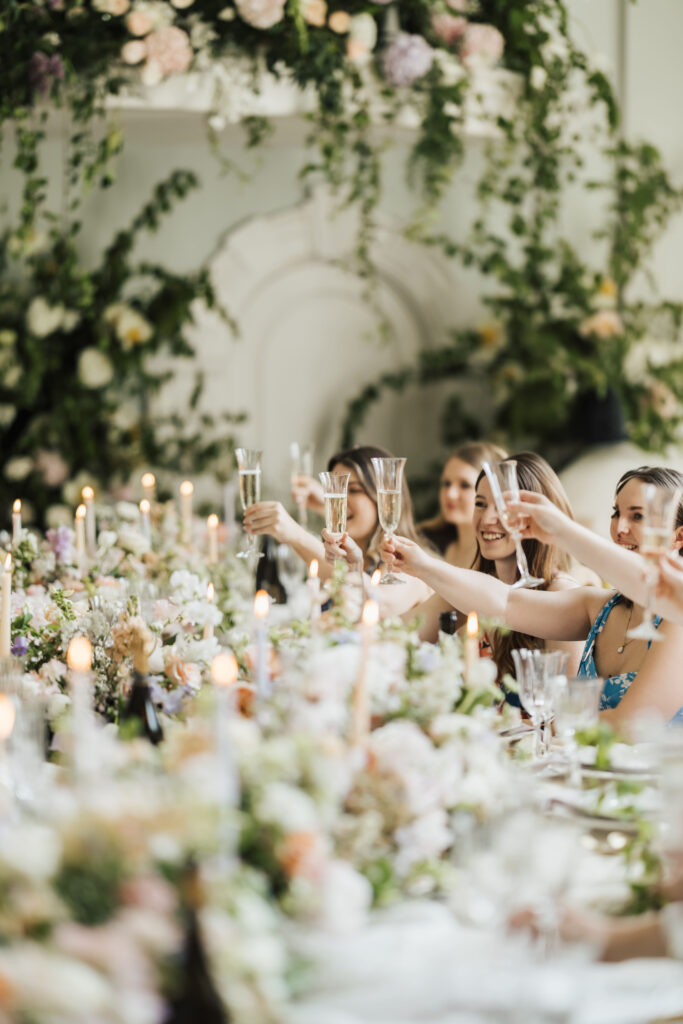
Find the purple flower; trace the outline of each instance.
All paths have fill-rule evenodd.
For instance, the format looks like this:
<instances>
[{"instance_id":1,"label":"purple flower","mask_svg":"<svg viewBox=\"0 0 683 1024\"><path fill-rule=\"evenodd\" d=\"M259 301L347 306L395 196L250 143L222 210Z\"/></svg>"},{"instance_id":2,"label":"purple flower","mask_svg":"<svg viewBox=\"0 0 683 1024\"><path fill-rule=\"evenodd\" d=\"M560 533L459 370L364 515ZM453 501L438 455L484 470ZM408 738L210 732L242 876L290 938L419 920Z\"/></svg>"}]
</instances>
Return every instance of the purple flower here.
<instances>
[{"instance_id":1,"label":"purple flower","mask_svg":"<svg viewBox=\"0 0 683 1024\"><path fill-rule=\"evenodd\" d=\"M49 56L41 51L35 51L32 56L29 63L29 78L36 91L43 96L47 95L54 81L63 80L64 76L64 68L62 60L57 54Z\"/></svg>"},{"instance_id":2,"label":"purple flower","mask_svg":"<svg viewBox=\"0 0 683 1024\"><path fill-rule=\"evenodd\" d=\"M55 529L48 530L46 536L51 549L54 554L57 561L64 564L71 564L73 560L74 552L71 531L67 526L62 525Z\"/></svg>"},{"instance_id":3,"label":"purple flower","mask_svg":"<svg viewBox=\"0 0 683 1024\"><path fill-rule=\"evenodd\" d=\"M432 64L433 58L433 50L421 35L400 33L395 40L385 51L382 58L384 73L388 82L397 87L405 87L410 86L428 72Z\"/></svg>"},{"instance_id":4,"label":"purple flower","mask_svg":"<svg viewBox=\"0 0 683 1024\"><path fill-rule=\"evenodd\" d=\"M12 656L22 657L26 655L28 650L28 639L23 636L17 636L14 640L11 649Z\"/></svg>"}]
</instances>

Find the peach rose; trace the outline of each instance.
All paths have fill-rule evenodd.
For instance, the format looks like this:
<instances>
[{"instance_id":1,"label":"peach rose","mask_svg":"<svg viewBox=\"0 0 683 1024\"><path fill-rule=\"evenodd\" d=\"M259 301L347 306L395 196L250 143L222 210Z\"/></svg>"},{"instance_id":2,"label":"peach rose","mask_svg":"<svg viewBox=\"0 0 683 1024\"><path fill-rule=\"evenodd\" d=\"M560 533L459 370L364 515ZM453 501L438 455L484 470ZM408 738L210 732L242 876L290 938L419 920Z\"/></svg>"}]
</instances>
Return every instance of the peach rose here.
<instances>
[{"instance_id":1,"label":"peach rose","mask_svg":"<svg viewBox=\"0 0 683 1024\"><path fill-rule=\"evenodd\" d=\"M165 670L166 674L171 681L177 684L194 690L198 690L201 684L201 674L197 665L193 663L184 661L177 656L173 656L165 663Z\"/></svg>"},{"instance_id":2,"label":"peach rose","mask_svg":"<svg viewBox=\"0 0 683 1024\"><path fill-rule=\"evenodd\" d=\"M325 0L304 0L302 7L302 12L304 20L310 25L314 27L323 27L325 23L327 12L327 5Z\"/></svg>"},{"instance_id":3,"label":"peach rose","mask_svg":"<svg viewBox=\"0 0 683 1024\"><path fill-rule=\"evenodd\" d=\"M152 20L148 13L139 10L133 11L126 17L126 26L132 35L140 37L145 35L150 32L153 26Z\"/></svg>"},{"instance_id":4,"label":"peach rose","mask_svg":"<svg viewBox=\"0 0 683 1024\"><path fill-rule=\"evenodd\" d=\"M134 65L139 63L147 57L147 50L146 43L141 40L129 40L122 48L121 53L121 57L124 62L130 65Z\"/></svg>"},{"instance_id":5,"label":"peach rose","mask_svg":"<svg viewBox=\"0 0 683 1024\"><path fill-rule=\"evenodd\" d=\"M324 860L324 845L319 835L313 832L297 831L287 835L281 844L278 851L278 859L281 867L289 879L302 876L312 879L321 877Z\"/></svg>"},{"instance_id":6,"label":"peach rose","mask_svg":"<svg viewBox=\"0 0 683 1024\"><path fill-rule=\"evenodd\" d=\"M193 55L192 47L189 38L185 32L176 26L165 26L151 33L146 40L148 60L159 68L163 76L186 71L191 63Z\"/></svg>"},{"instance_id":7,"label":"peach rose","mask_svg":"<svg viewBox=\"0 0 683 1024\"><path fill-rule=\"evenodd\" d=\"M349 30L351 22L351 18L349 13L345 11L335 11L329 16L328 24L331 30L338 34L346 34Z\"/></svg>"},{"instance_id":8,"label":"peach rose","mask_svg":"<svg viewBox=\"0 0 683 1024\"><path fill-rule=\"evenodd\" d=\"M586 318L579 326L579 334L583 337L593 335L601 339L605 340L622 333L624 329L622 320L618 313L613 310L602 310Z\"/></svg>"}]
</instances>

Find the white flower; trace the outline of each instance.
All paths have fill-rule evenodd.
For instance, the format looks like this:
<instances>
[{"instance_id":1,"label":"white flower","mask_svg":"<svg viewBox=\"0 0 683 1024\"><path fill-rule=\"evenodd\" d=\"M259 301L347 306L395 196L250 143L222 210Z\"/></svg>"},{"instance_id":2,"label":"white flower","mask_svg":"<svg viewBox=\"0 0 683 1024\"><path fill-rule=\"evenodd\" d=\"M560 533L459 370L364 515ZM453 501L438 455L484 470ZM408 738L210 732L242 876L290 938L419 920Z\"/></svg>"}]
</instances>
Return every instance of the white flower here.
<instances>
[{"instance_id":1,"label":"white flower","mask_svg":"<svg viewBox=\"0 0 683 1024\"><path fill-rule=\"evenodd\" d=\"M396 839L401 848L396 859L397 873L405 875L414 864L437 857L448 848L452 840L452 834L448 826L448 818L444 808L435 808L406 825L396 830Z\"/></svg>"},{"instance_id":2,"label":"white flower","mask_svg":"<svg viewBox=\"0 0 683 1024\"><path fill-rule=\"evenodd\" d=\"M284 15L285 0L235 0L238 13L243 20L254 27L261 29L267 29L281 21Z\"/></svg>"},{"instance_id":3,"label":"white flower","mask_svg":"<svg viewBox=\"0 0 683 1024\"><path fill-rule=\"evenodd\" d=\"M332 860L327 864L323 873L319 924L323 927L339 932L352 932L357 930L364 922L372 901L372 889L369 881L344 860Z\"/></svg>"},{"instance_id":4,"label":"white flower","mask_svg":"<svg viewBox=\"0 0 683 1024\"><path fill-rule=\"evenodd\" d=\"M281 828L284 832L317 831L318 821L315 805L311 797L298 787L286 783L274 781L266 786L257 801L255 811L257 819L267 824L271 824Z\"/></svg>"},{"instance_id":5,"label":"white flower","mask_svg":"<svg viewBox=\"0 0 683 1024\"><path fill-rule=\"evenodd\" d=\"M147 553L150 549L150 542L138 529L122 527L119 531L118 536L118 544L124 550L138 557Z\"/></svg>"},{"instance_id":6,"label":"white flower","mask_svg":"<svg viewBox=\"0 0 683 1024\"><path fill-rule=\"evenodd\" d=\"M114 370L109 358L97 348L89 347L81 352L78 362L78 376L84 386L94 389L103 387L110 383L113 378Z\"/></svg>"},{"instance_id":7,"label":"white flower","mask_svg":"<svg viewBox=\"0 0 683 1024\"><path fill-rule=\"evenodd\" d=\"M19 456L11 459L7 462L4 468L4 475L6 479L16 481L25 479L32 470L34 465L33 459L27 456Z\"/></svg>"},{"instance_id":8,"label":"white flower","mask_svg":"<svg viewBox=\"0 0 683 1024\"><path fill-rule=\"evenodd\" d=\"M22 375L22 368L18 363L14 363L4 371L2 380L5 387L11 389L17 386Z\"/></svg>"},{"instance_id":9,"label":"white flower","mask_svg":"<svg viewBox=\"0 0 683 1024\"><path fill-rule=\"evenodd\" d=\"M21 823L6 830L3 836L1 856L3 862L17 872L36 880L47 879L55 873L59 865L61 845L57 834L51 829L39 824Z\"/></svg>"},{"instance_id":10,"label":"white flower","mask_svg":"<svg viewBox=\"0 0 683 1024\"><path fill-rule=\"evenodd\" d=\"M45 337L57 330L62 326L65 311L62 305L51 307L43 297L37 297L32 300L27 311L26 318L27 328L37 337Z\"/></svg>"},{"instance_id":11,"label":"white flower","mask_svg":"<svg viewBox=\"0 0 683 1024\"><path fill-rule=\"evenodd\" d=\"M6 426L11 422L14 417L16 412L15 407L8 405L0 405L0 426Z\"/></svg>"},{"instance_id":12,"label":"white flower","mask_svg":"<svg viewBox=\"0 0 683 1024\"><path fill-rule=\"evenodd\" d=\"M535 65L532 69L530 76L530 84L532 88L538 91L543 89L547 80L547 71L540 65Z\"/></svg>"}]
</instances>

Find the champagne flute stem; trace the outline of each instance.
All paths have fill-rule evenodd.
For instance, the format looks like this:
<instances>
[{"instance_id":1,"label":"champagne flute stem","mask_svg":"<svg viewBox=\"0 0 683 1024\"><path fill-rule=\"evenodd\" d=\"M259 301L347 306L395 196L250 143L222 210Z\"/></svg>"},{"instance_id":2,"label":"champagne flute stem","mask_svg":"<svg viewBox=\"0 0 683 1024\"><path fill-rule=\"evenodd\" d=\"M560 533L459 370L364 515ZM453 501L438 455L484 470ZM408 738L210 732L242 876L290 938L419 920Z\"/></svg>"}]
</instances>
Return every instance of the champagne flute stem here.
<instances>
[{"instance_id":1,"label":"champagne flute stem","mask_svg":"<svg viewBox=\"0 0 683 1024\"><path fill-rule=\"evenodd\" d=\"M522 546L521 536L516 532L513 536L515 546L517 563L521 579L527 579L529 576L529 571L526 556Z\"/></svg>"}]
</instances>

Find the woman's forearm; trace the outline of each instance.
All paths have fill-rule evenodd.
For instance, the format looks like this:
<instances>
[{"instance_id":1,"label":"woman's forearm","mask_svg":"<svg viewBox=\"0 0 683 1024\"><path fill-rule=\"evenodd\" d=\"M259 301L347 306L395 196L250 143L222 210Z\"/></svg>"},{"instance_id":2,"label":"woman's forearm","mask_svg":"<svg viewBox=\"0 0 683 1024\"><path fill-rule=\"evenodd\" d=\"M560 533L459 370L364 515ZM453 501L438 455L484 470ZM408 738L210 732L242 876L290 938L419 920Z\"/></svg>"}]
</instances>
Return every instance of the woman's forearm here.
<instances>
[{"instance_id":1,"label":"woman's forearm","mask_svg":"<svg viewBox=\"0 0 683 1024\"><path fill-rule=\"evenodd\" d=\"M647 596L647 585L644 575L642 560L633 552L623 548L570 519L564 517L556 533L558 544L572 555L580 562L588 566L627 597L637 603L643 605Z\"/></svg>"},{"instance_id":2,"label":"woman's forearm","mask_svg":"<svg viewBox=\"0 0 683 1024\"><path fill-rule=\"evenodd\" d=\"M504 619L510 588L493 576L472 570L458 568L436 559L430 559L430 563L420 574L420 578L452 606L465 614L473 610L483 617Z\"/></svg>"}]
</instances>

